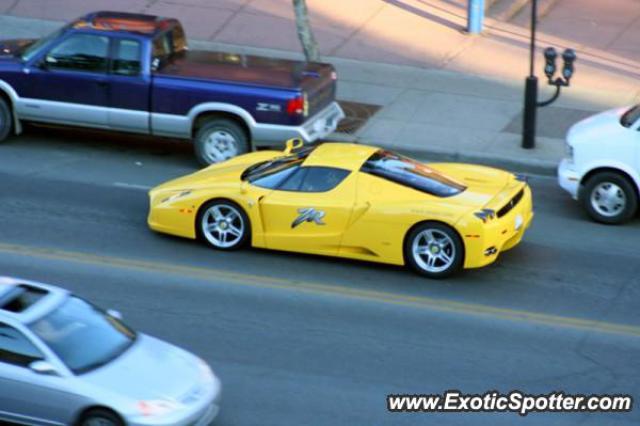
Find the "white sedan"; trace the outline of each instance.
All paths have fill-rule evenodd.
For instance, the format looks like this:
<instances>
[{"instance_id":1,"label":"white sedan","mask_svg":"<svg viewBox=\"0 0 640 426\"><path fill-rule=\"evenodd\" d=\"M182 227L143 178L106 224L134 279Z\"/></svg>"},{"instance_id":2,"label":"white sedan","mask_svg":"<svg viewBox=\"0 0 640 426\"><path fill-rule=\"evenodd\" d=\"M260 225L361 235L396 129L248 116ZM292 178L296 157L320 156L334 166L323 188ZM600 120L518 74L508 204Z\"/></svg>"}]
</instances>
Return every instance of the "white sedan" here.
<instances>
[{"instance_id":1,"label":"white sedan","mask_svg":"<svg viewBox=\"0 0 640 426\"><path fill-rule=\"evenodd\" d=\"M632 107L612 110L597 114L577 123L570 128L566 140L566 156L558 167L558 180L561 187L567 191L582 204L590 216L598 222L610 224L619 224L631 219L637 211L639 200L640 178L640 104Z\"/></svg>"}]
</instances>

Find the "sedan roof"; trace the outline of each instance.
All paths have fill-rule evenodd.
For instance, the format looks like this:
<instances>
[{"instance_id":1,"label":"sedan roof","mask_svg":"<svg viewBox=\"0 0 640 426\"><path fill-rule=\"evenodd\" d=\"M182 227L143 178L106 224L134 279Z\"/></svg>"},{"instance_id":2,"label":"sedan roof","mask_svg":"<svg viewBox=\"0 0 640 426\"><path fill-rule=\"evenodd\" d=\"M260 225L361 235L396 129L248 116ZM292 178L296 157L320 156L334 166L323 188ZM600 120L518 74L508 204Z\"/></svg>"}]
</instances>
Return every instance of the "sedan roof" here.
<instances>
[{"instance_id":1,"label":"sedan roof","mask_svg":"<svg viewBox=\"0 0 640 426\"><path fill-rule=\"evenodd\" d=\"M370 156L380 149L372 146L349 143L327 142L321 144L314 149L307 158L304 163L305 166L318 166L333 167L351 170L358 170Z\"/></svg>"}]
</instances>

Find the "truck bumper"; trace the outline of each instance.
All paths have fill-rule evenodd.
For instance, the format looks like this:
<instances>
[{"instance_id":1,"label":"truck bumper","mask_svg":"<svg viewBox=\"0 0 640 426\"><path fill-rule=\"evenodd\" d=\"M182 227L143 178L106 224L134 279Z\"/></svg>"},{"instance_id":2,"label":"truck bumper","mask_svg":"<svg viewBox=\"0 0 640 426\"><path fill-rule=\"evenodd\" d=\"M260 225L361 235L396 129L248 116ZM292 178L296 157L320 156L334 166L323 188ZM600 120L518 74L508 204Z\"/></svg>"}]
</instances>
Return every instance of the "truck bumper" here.
<instances>
[{"instance_id":1,"label":"truck bumper","mask_svg":"<svg viewBox=\"0 0 640 426\"><path fill-rule=\"evenodd\" d=\"M292 138L301 138L306 142L311 142L325 137L335 131L340 120L346 116L337 101L332 103L312 117L300 126L291 126L264 124L258 123L251 129L254 142L259 146L278 144Z\"/></svg>"}]
</instances>

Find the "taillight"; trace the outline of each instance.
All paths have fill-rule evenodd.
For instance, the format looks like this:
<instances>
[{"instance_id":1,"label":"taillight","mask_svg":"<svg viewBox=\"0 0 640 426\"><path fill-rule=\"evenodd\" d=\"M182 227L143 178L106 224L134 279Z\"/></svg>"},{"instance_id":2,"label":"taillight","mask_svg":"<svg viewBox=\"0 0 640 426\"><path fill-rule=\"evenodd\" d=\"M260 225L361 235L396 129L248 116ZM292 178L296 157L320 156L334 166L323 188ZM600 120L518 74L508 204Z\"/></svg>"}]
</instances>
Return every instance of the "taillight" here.
<instances>
[{"instance_id":1,"label":"taillight","mask_svg":"<svg viewBox=\"0 0 640 426\"><path fill-rule=\"evenodd\" d=\"M299 115L303 114L304 110L304 99L302 95L298 96L298 97L291 99L288 101L286 110L289 115Z\"/></svg>"},{"instance_id":2,"label":"taillight","mask_svg":"<svg viewBox=\"0 0 640 426\"><path fill-rule=\"evenodd\" d=\"M307 110L308 108L305 94L303 94L291 99L287 103L286 110L289 115L307 115L308 111Z\"/></svg>"}]
</instances>

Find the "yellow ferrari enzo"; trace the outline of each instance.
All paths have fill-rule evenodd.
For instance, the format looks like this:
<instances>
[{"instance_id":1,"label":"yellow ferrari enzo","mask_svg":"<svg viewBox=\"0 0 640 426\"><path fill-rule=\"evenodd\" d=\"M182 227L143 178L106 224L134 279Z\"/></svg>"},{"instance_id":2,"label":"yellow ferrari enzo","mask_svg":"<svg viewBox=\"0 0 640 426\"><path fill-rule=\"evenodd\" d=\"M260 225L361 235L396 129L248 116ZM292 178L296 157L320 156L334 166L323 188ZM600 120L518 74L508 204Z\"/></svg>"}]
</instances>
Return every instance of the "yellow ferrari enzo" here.
<instances>
[{"instance_id":1,"label":"yellow ferrari enzo","mask_svg":"<svg viewBox=\"0 0 640 426\"><path fill-rule=\"evenodd\" d=\"M419 273L432 278L446 277L460 269L482 267L494 261L500 252L510 249L520 242L533 217L531 191L523 177L489 167L454 163L424 164L386 150L364 145L343 143L326 143L304 146L296 141L288 141L285 151L260 151L243 155L160 185L150 191L149 226L156 231L194 239L198 237L216 249L231 250L250 244L255 247L342 257L400 265L409 265Z\"/></svg>"}]
</instances>

